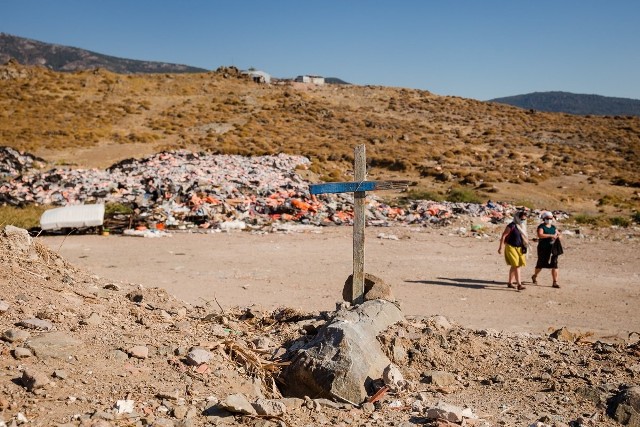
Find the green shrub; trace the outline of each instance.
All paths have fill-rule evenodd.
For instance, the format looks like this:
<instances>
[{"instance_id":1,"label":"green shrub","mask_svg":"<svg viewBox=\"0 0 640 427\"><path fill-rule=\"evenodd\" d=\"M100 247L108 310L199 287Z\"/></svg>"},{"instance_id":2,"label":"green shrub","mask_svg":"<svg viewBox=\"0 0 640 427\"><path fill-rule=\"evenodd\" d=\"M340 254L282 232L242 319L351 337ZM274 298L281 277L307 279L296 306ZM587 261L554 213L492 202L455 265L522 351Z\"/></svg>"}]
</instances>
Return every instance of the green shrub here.
<instances>
[{"instance_id":1,"label":"green shrub","mask_svg":"<svg viewBox=\"0 0 640 427\"><path fill-rule=\"evenodd\" d=\"M633 220L636 224L640 224L640 211L637 211L632 214L632 222Z\"/></svg>"},{"instance_id":2,"label":"green shrub","mask_svg":"<svg viewBox=\"0 0 640 427\"><path fill-rule=\"evenodd\" d=\"M445 199L451 202L462 203L483 203L481 198L473 190L467 189L455 188L450 191L445 197Z\"/></svg>"},{"instance_id":3,"label":"green shrub","mask_svg":"<svg viewBox=\"0 0 640 427\"><path fill-rule=\"evenodd\" d=\"M617 216L609 218L609 222L614 226L625 227L625 228L630 226L631 225L631 221L629 218Z\"/></svg>"},{"instance_id":4,"label":"green shrub","mask_svg":"<svg viewBox=\"0 0 640 427\"><path fill-rule=\"evenodd\" d=\"M133 213L133 209L130 207L126 205L124 205L120 203L106 203L105 206L105 216L120 214L129 214Z\"/></svg>"}]
</instances>

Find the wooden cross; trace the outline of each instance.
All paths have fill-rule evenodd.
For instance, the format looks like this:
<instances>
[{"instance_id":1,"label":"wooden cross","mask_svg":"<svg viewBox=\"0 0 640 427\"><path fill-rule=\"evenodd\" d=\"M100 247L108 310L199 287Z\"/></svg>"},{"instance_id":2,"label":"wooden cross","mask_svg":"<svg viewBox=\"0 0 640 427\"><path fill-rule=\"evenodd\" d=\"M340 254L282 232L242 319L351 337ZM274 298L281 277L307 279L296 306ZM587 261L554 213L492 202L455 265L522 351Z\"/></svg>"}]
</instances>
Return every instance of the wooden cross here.
<instances>
[{"instance_id":1,"label":"wooden cross","mask_svg":"<svg viewBox=\"0 0 640 427\"><path fill-rule=\"evenodd\" d=\"M364 299L365 231L365 200L367 191L395 189L402 189L408 187L409 181L366 181L366 155L365 144L354 147L354 182L343 182L316 184L309 185L311 195L330 193L341 193L354 192L353 247L353 261L352 294L351 303L355 305L363 303Z\"/></svg>"}]
</instances>

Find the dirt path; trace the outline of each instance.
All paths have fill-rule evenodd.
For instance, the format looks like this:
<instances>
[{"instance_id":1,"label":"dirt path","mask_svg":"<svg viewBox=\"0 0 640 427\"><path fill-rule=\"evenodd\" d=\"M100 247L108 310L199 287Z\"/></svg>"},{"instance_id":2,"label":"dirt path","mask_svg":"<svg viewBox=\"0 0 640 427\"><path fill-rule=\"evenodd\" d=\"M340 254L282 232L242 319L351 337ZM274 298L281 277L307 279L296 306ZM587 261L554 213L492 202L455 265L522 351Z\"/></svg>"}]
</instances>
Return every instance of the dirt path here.
<instances>
[{"instance_id":1,"label":"dirt path","mask_svg":"<svg viewBox=\"0 0 640 427\"><path fill-rule=\"evenodd\" d=\"M529 285L525 291L517 292L506 288L507 267L497 251L497 236L502 227L491 230L490 237L478 238L456 235L454 230L406 228L367 228L366 269L390 283L406 315L425 315L442 314L466 327L541 333L563 326L601 338L627 337L630 331L640 331L640 244L639 239L601 240L568 236L564 238L565 254L560 260L562 290L552 289L549 271L542 271L538 286ZM148 287L158 286L191 303L216 300L222 307L258 305L268 309L283 306L312 310L332 310L340 297L344 281L351 272L351 227L323 228L321 233L253 234L244 232L209 234L175 234L170 237L153 239L119 236L95 236L43 237L44 242L71 262L112 280L138 283ZM530 258L523 277L529 282L535 260ZM397 236L399 240L377 238L380 233Z\"/></svg>"}]
</instances>

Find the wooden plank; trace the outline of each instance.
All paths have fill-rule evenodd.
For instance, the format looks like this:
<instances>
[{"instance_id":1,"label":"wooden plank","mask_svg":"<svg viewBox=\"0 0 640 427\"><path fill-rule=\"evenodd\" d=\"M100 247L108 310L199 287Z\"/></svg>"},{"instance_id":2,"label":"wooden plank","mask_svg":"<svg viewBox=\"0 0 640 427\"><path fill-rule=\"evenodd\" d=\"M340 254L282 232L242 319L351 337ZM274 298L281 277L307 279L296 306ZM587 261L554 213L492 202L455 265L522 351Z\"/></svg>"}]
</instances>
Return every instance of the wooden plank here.
<instances>
[{"instance_id":1,"label":"wooden plank","mask_svg":"<svg viewBox=\"0 0 640 427\"><path fill-rule=\"evenodd\" d=\"M403 189L410 185L410 181L400 180L393 180L391 181L373 181L351 182L339 182L315 184L311 184L309 187L310 194L316 195L318 194L355 192L362 191L387 190L396 189Z\"/></svg>"},{"instance_id":2,"label":"wooden plank","mask_svg":"<svg viewBox=\"0 0 640 427\"><path fill-rule=\"evenodd\" d=\"M362 182L340 182L316 184L310 184L309 189L311 194L340 193L363 191L371 191L375 189L376 185L376 181L366 181Z\"/></svg>"},{"instance_id":3,"label":"wooden plank","mask_svg":"<svg viewBox=\"0 0 640 427\"><path fill-rule=\"evenodd\" d=\"M364 303L365 239L365 205L366 191L354 191L354 214L353 237L353 270L352 293L352 304L356 305ZM354 151L354 180L358 183L364 182L366 178L366 149L364 144L356 147Z\"/></svg>"}]
</instances>

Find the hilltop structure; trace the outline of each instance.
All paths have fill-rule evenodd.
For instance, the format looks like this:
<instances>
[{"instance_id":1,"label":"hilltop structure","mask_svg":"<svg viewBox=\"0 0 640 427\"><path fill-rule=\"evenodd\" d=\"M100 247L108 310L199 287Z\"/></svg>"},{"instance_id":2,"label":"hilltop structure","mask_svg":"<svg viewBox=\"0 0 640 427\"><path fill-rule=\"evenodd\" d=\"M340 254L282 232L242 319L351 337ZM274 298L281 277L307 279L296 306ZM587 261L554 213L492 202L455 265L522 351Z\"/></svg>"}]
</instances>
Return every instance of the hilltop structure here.
<instances>
[{"instance_id":1,"label":"hilltop structure","mask_svg":"<svg viewBox=\"0 0 640 427\"><path fill-rule=\"evenodd\" d=\"M308 83L318 85L324 85L325 81L324 77L315 75L300 75L295 78L295 82Z\"/></svg>"}]
</instances>

